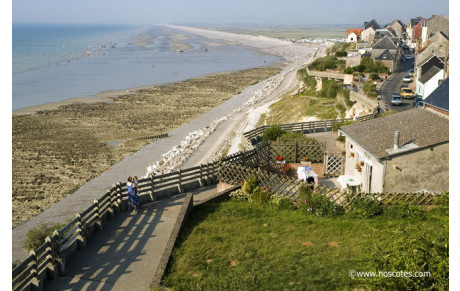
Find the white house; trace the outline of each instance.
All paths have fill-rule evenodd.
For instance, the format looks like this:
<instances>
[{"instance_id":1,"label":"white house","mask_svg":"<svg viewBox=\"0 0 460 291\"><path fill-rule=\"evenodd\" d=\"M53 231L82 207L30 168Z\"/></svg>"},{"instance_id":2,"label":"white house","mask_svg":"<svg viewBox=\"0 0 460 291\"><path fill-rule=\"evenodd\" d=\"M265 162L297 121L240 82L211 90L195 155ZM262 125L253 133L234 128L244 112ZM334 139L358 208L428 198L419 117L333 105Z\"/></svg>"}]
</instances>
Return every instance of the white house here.
<instances>
[{"instance_id":1,"label":"white house","mask_svg":"<svg viewBox=\"0 0 460 291\"><path fill-rule=\"evenodd\" d=\"M371 120L341 127L338 134L346 136L345 147L346 154L345 167L345 175L352 175L361 182L361 190L368 192L380 193L385 192L441 192L449 189L449 123L448 116L442 115L432 111L419 108L409 110Z\"/></svg>"},{"instance_id":2,"label":"white house","mask_svg":"<svg viewBox=\"0 0 460 291\"><path fill-rule=\"evenodd\" d=\"M423 75L418 79L416 81L416 92L415 92L417 96L421 96L424 99L430 95L440 84L443 80L444 76L444 70L439 68L435 66L433 66Z\"/></svg>"}]
</instances>

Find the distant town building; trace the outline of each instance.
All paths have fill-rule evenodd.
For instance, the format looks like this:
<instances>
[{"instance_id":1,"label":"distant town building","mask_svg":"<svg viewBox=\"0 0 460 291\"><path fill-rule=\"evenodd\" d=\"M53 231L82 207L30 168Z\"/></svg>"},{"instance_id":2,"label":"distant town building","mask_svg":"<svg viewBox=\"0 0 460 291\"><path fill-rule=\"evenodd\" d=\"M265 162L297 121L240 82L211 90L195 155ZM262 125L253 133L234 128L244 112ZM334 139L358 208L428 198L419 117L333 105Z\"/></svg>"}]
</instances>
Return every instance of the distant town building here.
<instances>
[{"instance_id":1,"label":"distant town building","mask_svg":"<svg viewBox=\"0 0 460 291\"><path fill-rule=\"evenodd\" d=\"M406 43L409 47L414 48L416 47L417 40L421 33L421 26L424 20L426 20L426 19L419 16L417 17L409 20L409 21L406 26Z\"/></svg>"},{"instance_id":2,"label":"distant town building","mask_svg":"<svg viewBox=\"0 0 460 291\"><path fill-rule=\"evenodd\" d=\"M368 43L371 44L373 43L375 34L375 29L372 27L366 28L368 29L363 30L362 35L362 39L363 41Z\"/></svg>"},{"instance_id":3,"label":"distant town building","mask_svg":"<svg viewBox=\"0 0 460 291\"><path fill-rule=\"evenodd\" d=\"M368 22L364 22L364 30L369 29L367 28L371 27L375 30L383 28L377 23L378 22L374 19L372 19L372 20Z\"/></svg>"},{"instance_id":4,"label":"distant town building","mask_svg":"<svg viewBox=\"0 0 460 291\"><path fill-rule=\"evenodd\" d=\"M394 32L396 37L403 38L405 35L405 25L399 20L394 20L389 26Z\"/></svg>"},{"instance_id":5,"label":"distant town building","mask_svg":"<svg viewBox=\"0 0 460 291\"><path fill-rule=\"evenodd\" d=\"M448 36L449 34L449 20L442 15L433 15L432 17L426 20L422 23L422 27L420 41L420 46L418 47L423 47L427 45L427 43L428 39L438 32L442 32L446 35Z\"/></svg>"},{"instance_id":6,"label":"distant town building","mask_svg":"<svg viewBox=\"0 0 460 291\"><path fill-rule=\"evenodd\" d=\"M347 39L346 42L348 43L353 42L357 42L361 40L361 36L363 29L347 29L346 31L346 35Z\"/></svg>"}]
</instances>

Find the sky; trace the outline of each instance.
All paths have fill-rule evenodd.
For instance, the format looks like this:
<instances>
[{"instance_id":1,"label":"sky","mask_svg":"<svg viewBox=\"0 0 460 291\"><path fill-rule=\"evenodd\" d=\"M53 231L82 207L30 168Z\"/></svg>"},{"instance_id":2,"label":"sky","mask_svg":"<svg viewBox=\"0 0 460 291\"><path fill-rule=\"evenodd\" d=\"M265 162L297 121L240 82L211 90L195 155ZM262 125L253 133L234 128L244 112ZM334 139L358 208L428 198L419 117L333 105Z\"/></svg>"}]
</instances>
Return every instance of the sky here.
<instances>
[{"instance_id":1,"label":"sky","mask_svg":"<svg viewBox=\"0 0 460 291\"><path fill-rule=\"evenodd\" d=\"M12 4L12 23L73 23L142 25L159 24L188 24L192 23L213 24L230 24L234 23L259 24L360 24L374 18L383 25L395 19L399 19L406 23L411 17L420 16L428 17L434 14L442 14L447 17L449 13L449 0L413 0L409 1L393 0L377 1L359 0L230 0L125 0L14 0Z\"/></svg>"}]
</instances>

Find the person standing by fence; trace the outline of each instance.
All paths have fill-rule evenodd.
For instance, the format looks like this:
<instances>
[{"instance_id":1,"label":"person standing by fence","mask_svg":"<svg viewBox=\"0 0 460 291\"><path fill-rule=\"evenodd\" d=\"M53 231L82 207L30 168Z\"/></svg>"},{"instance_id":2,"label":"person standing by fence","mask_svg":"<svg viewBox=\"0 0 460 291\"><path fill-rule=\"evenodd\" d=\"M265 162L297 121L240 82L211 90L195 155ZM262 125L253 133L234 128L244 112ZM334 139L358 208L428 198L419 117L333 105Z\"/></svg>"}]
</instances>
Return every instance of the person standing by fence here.
<instances>
[{"instance_id":1,"label":"person standing by fence","mask_svg":"<svg viewBox=\"0 0 460 291\"><path fill-rule=\"evenodd\" d=\"M132 178L130 175L127 180L127 185L128 197L128 201L129 209L127 210L131 210L131 207L135 208L134 191L134 187L132 182Z\"/></svg>"},{"instance_id":2,"label":"person standing by fence","mask_svg":"<svg viewBox=\"0 0 460 291\"><path fill-rule=\"evenodd\" d=\"M133 198L134 202L134 208L136 212L139 210L139 206L138 189L138 180L137 176L134 176L133 179L133 186L134 194Z\"/></svg>"}]
</instances>

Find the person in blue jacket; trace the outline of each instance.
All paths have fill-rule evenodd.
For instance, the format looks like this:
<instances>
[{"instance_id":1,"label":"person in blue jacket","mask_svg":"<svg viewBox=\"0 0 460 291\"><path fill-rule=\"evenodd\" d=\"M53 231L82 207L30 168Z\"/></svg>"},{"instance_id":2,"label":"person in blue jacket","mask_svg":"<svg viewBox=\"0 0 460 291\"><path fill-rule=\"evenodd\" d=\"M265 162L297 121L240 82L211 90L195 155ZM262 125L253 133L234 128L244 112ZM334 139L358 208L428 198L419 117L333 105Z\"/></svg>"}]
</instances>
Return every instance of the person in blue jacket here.
<instances>
[{"instance_id":1,"label":"person in blue jacket","mask_svg":"<svg viewBox=\"0 0 460 291\"><path fill-rule=\"evenodd\" d=\"M135 176L134 175L133 180L134 198L134 208L136 212L139 210L139 206L138 189L138 180L137 176Z\"/></svg>"}]
</instances>

